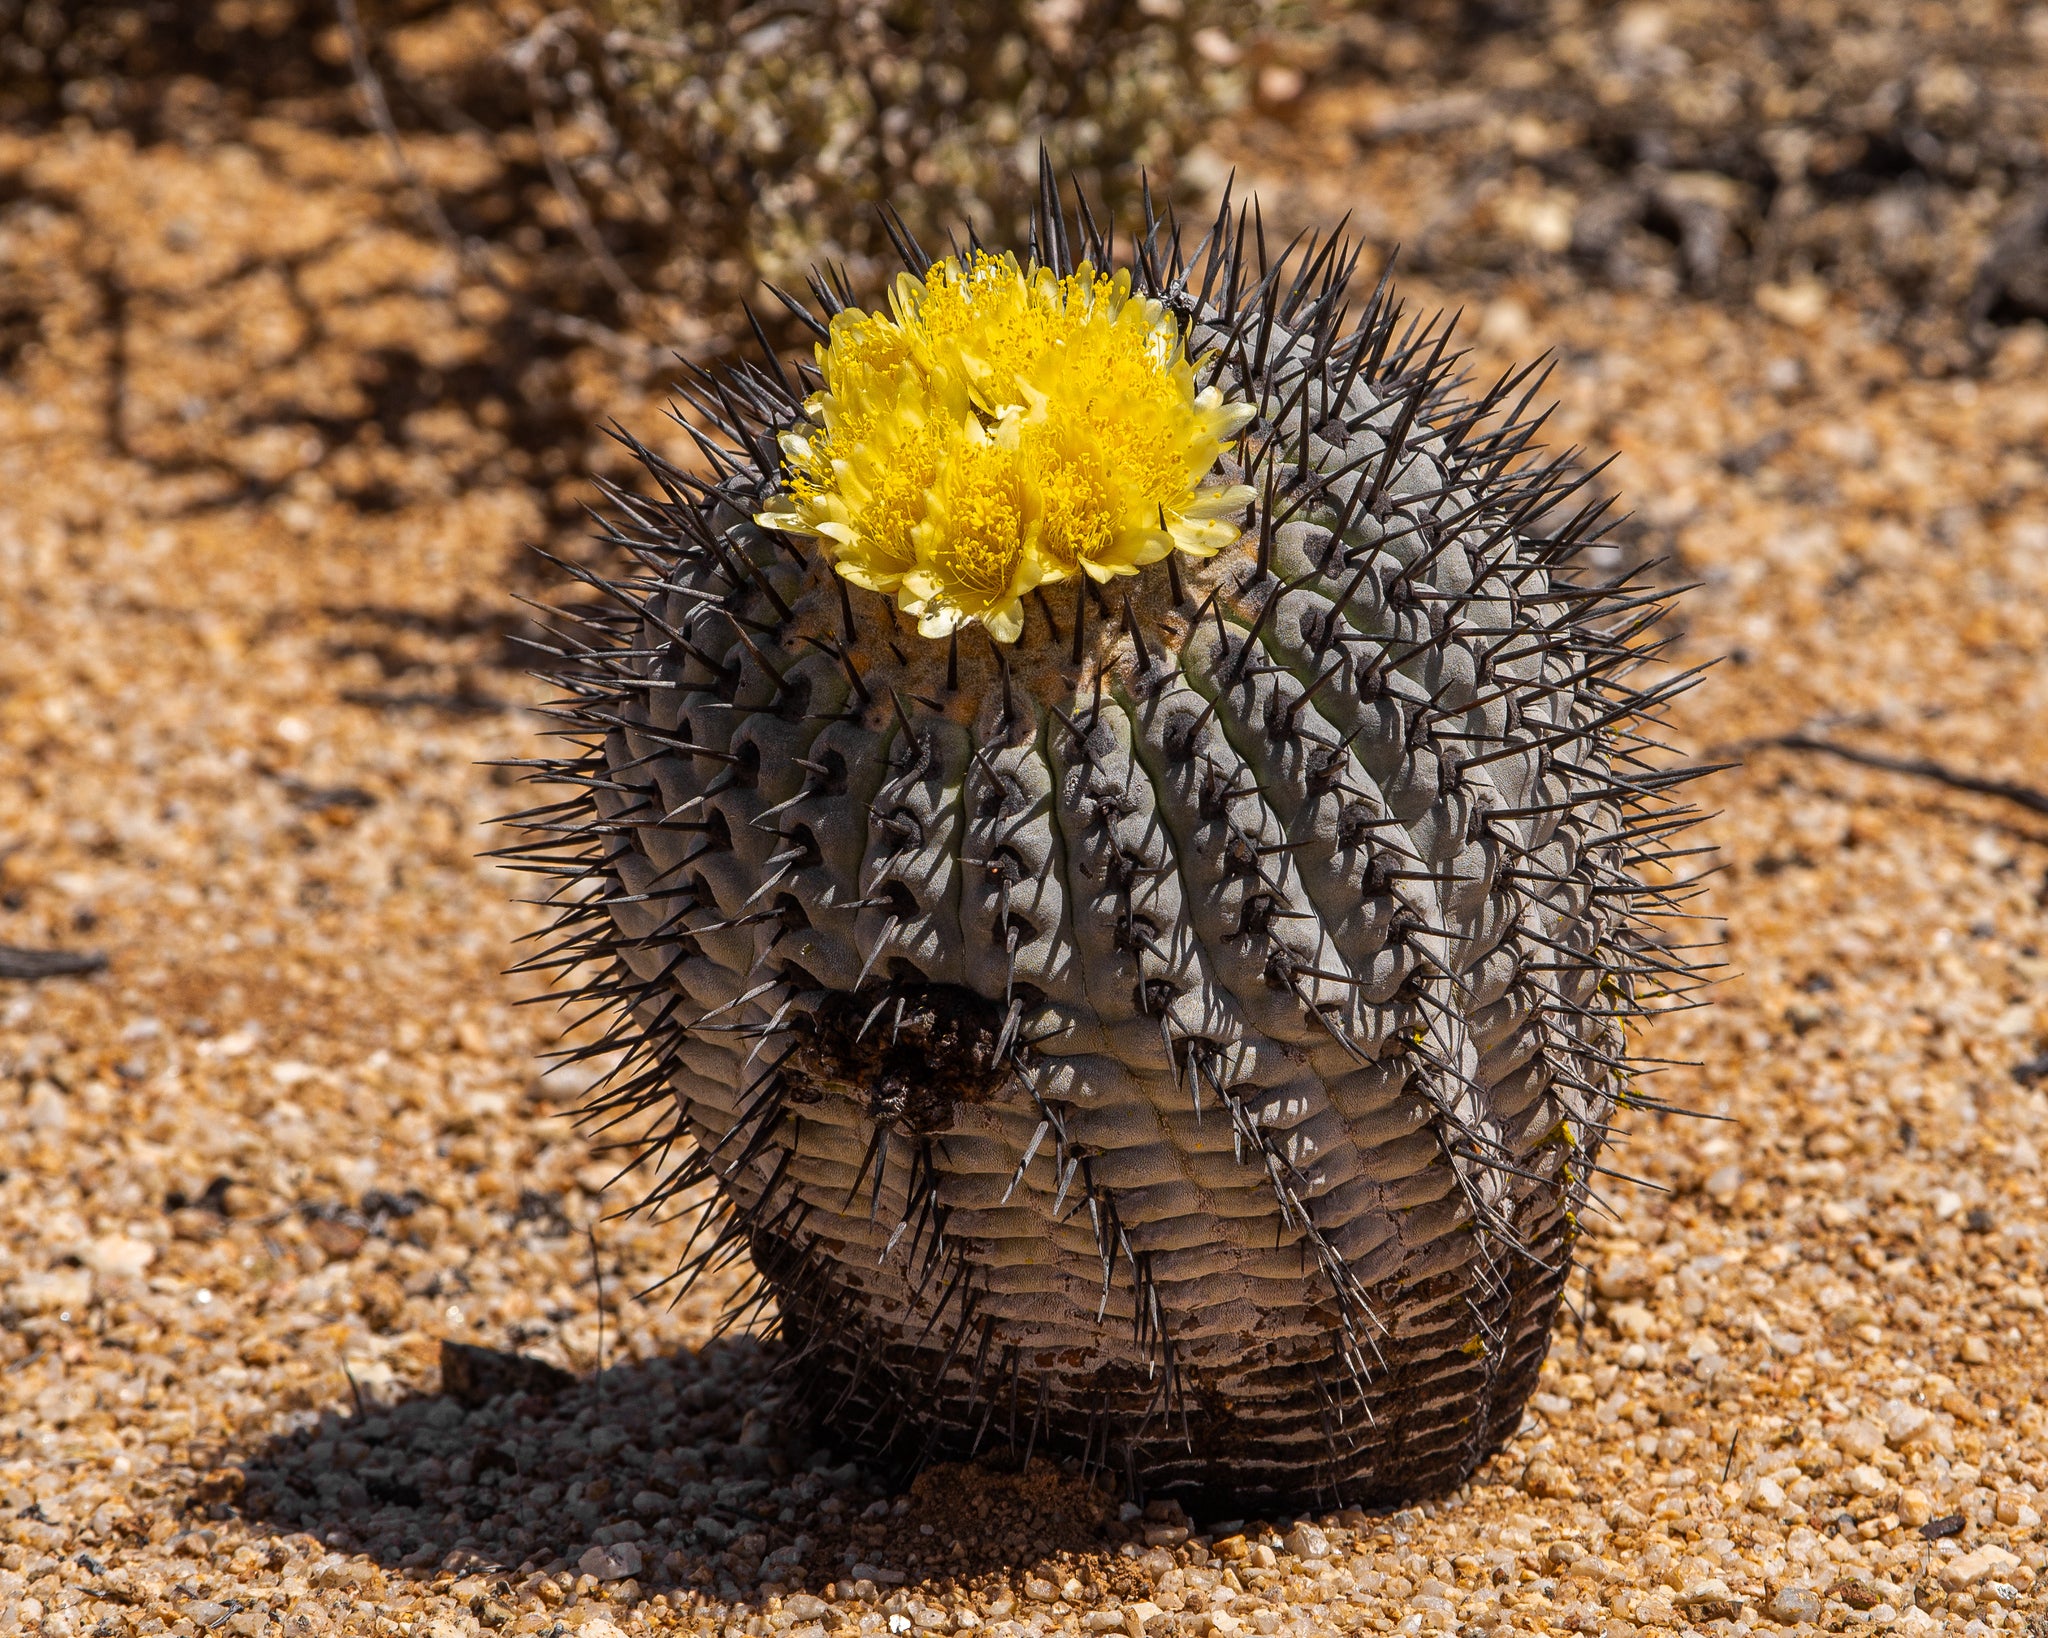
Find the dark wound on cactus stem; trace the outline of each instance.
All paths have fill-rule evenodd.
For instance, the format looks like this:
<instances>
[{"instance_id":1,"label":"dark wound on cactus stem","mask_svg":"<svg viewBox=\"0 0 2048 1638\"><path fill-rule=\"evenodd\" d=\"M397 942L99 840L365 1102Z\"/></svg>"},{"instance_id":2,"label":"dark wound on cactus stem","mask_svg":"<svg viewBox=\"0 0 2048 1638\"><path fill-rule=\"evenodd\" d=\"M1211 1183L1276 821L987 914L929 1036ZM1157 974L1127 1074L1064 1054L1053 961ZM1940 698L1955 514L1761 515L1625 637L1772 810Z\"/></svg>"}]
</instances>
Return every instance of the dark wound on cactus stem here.
<instances>
[{"instance_id":1,"label":"dark wound on cactus stem","mask_svg":"<svg viewBox=\"0 0 2048 1638\"><path fill-rule=\"evenodd\" d=\"M532 765L566 794L521 815L512 859L557 881L555 927L523 970L573 976L580 1011L607 1018L616 1067L587 1110L599 1124L652 1115L650 1207L708 1206L680 1276L751 1257L755 1279L732 1322L769 1310L835 1436L900 1459L1051 1452L1143 1492L1244 1509L1405 1499L1454 1487L1509 1436L1536 1375L1617 1109L1644 1106L1625 1024L1697 985L1701 968L1658 921L1688 895L1653 872L1690 815L1670 794L1685 776L1641 728L1692 675L1656 675L1656 589L1581 575L1609 514L1571 460L1533 461L1535 366L1464 400L1447 322L1406 317L1383 274L1351 329L1342 323L1359 248L1307 235L1269 258L1261 219L1227 202L1198 246L1149 217L1131 242L1134 285L1175 314L1197 372L1258 409L1221 464L1256 495L1236 547L1027 601L1017 642L922 638L890 600L838 576L816 542L750 522L782 485L775 435L796 425L817 372L768 359L687 384L707 476L683 471L620 429L652 489L606 486L615 575L564 566L606 602L563 619L550 663L567 754ZM1029 256L1060 271L1111 259L1095 219L1063 208L1048 170ZM827 318L853 301L828 271L810 285ZM895 227L914 273L929 259Z\"/></svg>"}]
</instances>

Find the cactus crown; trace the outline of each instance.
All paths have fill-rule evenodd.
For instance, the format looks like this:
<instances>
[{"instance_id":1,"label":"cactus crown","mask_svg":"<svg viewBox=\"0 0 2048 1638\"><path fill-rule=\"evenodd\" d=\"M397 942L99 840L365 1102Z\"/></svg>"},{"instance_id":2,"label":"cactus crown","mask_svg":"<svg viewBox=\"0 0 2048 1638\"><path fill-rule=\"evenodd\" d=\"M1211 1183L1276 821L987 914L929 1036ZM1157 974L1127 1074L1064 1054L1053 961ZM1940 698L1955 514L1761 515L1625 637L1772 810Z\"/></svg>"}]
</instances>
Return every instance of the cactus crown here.
<instances>
[{"instance_id":1,"label":"cactus crown","mask_svg":"<svg viewBox=\"0 0 2048 1638\"><path fill-rule=\"evenodd\" d=\"M928 638L979 623L999 642L1014 642L1023 630L1022 598L1035 588L1084 573L1099 583L1130 574L1176 550L1205 558L1235 540L1238 530L1223 519L1253 500L1248 485L1206 483L1228 439L1257 414L1213 385L1197 389L1176 318L1162 301L1133 294L1129 270L1104 273L1085 262L1069 274L980 251L896 278L889 316L846 308L816 350L823 385L805 401L805 425L781 434L787 493L756 522L820 538L838 573L856 585L894 597Z\"/></svg>"}]
</instances>

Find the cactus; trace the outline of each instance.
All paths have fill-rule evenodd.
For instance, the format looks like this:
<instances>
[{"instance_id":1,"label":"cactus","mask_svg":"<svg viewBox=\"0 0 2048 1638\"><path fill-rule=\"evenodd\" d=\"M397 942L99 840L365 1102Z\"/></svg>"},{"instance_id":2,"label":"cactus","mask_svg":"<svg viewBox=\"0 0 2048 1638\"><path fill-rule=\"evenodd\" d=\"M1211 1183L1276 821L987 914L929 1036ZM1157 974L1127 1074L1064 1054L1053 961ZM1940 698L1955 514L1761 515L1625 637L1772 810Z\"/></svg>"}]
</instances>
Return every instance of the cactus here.
<instances>
[{"instance_id":1,"label":"cactus","mask_svg":"<svg viewBox=\"0 0 2048 1638\"><path fill-rule=\"evenodd\" d=\"M1688 815L1668 792L1683 777L1637 729L1686 677L1639 685L1659 596L1573 573L1607 516L1570 459L1532 459L1534 367L1465 399L1442 321L1405 321L1385 276L1345 325L1356 247L1313 237L1269 261L1259 222L1228 203L1197 248L1148 219L1122 272L1086 207L1067 213L1048 177L1026 256L931 259L909 238L889 314L863 314L831 277L813 278L818 370L764 360L695 383L706 475L689 474L628 437L659 498L610 491L609 539L637 568L587 580L608 602L559 644L569 754L534 766L571 789L511 852L560 880L558 935L532 965L580 969L622 1062L589 1113L661 1117L645 1148L655 1206L715 1190L683 1273L752 1257L744 1316L773 1304L789 1360L840 1437L913 1461L997 1450L1065 1456L1143 1493L1251 1505L1402 1499L1454 1487L1510 1434L1538 1371L1611 1120L1634 1091L1626 1023L1694 974L1648 924L1670 894L1641 877Z\"/></svg>"}]
</instances>

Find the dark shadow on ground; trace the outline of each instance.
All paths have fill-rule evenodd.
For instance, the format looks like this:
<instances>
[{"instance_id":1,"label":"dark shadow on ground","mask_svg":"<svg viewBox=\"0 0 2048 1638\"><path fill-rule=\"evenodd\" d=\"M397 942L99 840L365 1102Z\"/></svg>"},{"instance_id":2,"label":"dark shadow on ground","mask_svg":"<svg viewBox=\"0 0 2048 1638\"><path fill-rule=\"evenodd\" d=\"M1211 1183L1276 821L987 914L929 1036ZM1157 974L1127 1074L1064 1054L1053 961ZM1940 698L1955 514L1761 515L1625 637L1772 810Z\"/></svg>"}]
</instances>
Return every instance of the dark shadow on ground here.
<instances>
[{"instance_id":1,"label":"dark shadow on ground","mask_svg":"<svg viewBox=\"0 0 2048 1638\"><path fill-rule=\"evenodd\" d=\"M1116 1549L1138 1536L1111 1495L1041 1459L1020 1472L1003 1461L933 1468L902 1489L832 1449L776 1367L773 1347L742 1338L580 1379L515 1356L465 1348L445 1358L443 1392L380 1404L371 1399L258 1449L241 1464L240 1515L256 1529L309 1534L327 1546L424 1581L451 1571L503 1583L509 1598L533 1573L591 1573L616 1602L663 1592L733 1604L787 1592L873 1582L872 1596L924 1581L997 1589L1036 1575L1113 1594L1133 1570Z\"/></svg>"}]
</instances>

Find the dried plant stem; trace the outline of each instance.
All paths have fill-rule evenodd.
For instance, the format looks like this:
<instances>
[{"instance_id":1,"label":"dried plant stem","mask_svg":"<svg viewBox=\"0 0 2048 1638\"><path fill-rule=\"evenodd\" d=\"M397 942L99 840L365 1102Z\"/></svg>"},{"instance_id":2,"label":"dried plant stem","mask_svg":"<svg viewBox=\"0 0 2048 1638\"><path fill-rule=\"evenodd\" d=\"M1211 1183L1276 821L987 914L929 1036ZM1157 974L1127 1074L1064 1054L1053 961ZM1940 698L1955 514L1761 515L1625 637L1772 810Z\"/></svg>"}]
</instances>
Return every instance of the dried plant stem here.
<instances>
[{"instance_id":1,"label":"dried plant stem","mask_svg":"<svg viewBox=\"0 0 2048 1638\"><path fill-rule=\"evenodd\" d=\"M495 285L498 281L480 255L460 238L436 194L428 187L406 153L381 80L372 63L356 0L336 0L337 14L347 41L352 71L371 123L382 139L394 171L413 199L414 205L460 267L473 275Z\"/></svg>"},{"instance_id":2,"label":"dried plant stem","mask_svg":"<svg viewBox=\"0 0 2048 1638\"><path fill-rule=\"evenodd\" d=\"M2037 814L2048 815L2048 792L2026 785L1956 771L1930 759L1902 757L1853 747L1800 732L1747 741L1739 750L1778 749L1826 755L1875 770L1928 779L1956 790L2002 798Z\"/></svg>"},{"instance_id":3,"label":"dried plant stem","mask_svg":"<svg viewBox=\"0 0 2048 1638\"><path fill-rule=\"evenodd\" d=\"M605 244L576 180L561 152L541 60L543 52L557 41L567 39L565 22L577 14L558 12L545 19L508 52L508 58L525 76L536 139L550 180L568 215L570 227L629 315L637 314L646 299Z\"/></svg>"},{"instance_id":4,"label":"dried plant stem","mask_svg":"<svg viewBox=\"0 0 2048 1638\"><path fill-rule=\"evenodd\" d=\"M347 41L352 72L364 104L367 121L380 136L394 172L422 218L464 275L493 289L511 301L534 328L570 340L597 345L649 373L664 366L666 352L589 319L540 309L500 277L479 245L461 238L440 200L409 159L393 117L382 79L372 63L356 0L335 0L337 16ZM545 85L539 81L536 53L524 62L535 113L535 134L552 183L563 201L572 229L629 314L638 314L646 301L604 246L556 143L552 113L545 104ZM521 54L559 20L551 16L514 50Z\"/></svg>"},{"instance_id":5,"label":"dried plant stem","mask_svg":"<svg viewBox=\"0 0 2048 1638\"><path fill-rule=\"evenodd\" d=\"M596 1388L601 1409L605 1371L604 1328L605 1311L602 1268L594 1227L586 1226L586 1232L590 1251L596 1297L597 1336L596 1341Z\"/></svg>"}]
</instances>

